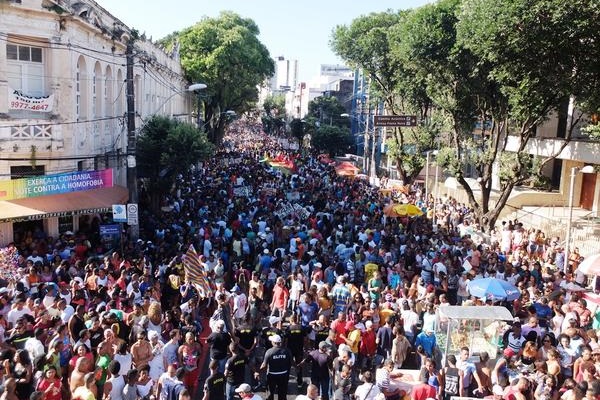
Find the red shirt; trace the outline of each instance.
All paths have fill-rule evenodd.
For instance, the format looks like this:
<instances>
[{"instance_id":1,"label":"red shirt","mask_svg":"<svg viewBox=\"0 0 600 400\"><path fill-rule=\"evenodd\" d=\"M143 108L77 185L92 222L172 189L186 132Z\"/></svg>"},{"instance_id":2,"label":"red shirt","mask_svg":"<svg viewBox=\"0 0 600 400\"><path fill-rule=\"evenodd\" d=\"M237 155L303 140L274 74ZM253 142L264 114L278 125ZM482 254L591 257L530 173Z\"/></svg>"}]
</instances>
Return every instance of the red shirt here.
<instances>
[{"instance_id":1,"label":"red shirt","mask_svg":"<svg viewBox=\"0 0 600 400\"><path fill-rule=\"evenodd\" d=\"M421 385L414 386L411 393L411 400L425 400L429 398L436 398L437 395L434 387L427 384L419 384Z\"/></svg>"},{"instance_id":2,"label":"red shirt","mask_svg":"<svg viewBox=\"0 0 600 400\"><path fill-rule=\"evenodd\" d=\"M365 330L362 334L360 352L363 355L370 356L374 356L377 348L376 341L376 335L374 330Z\"/></svg>"},{"instance_id":3,"label":"red shirt","mask_svg":"<svg viewBox=\"0 0 600 400\"><path fill-rule=\"evenodd\" d=\"M277 308L282 309L286 307L285 301L289 298L289 292L286 286L282 285L276 284L273 290L273 304L275 308Z\"/></svg>"},{"instance_id":4,"label":"red shirt","mask_svg":"<svg viewBox=\"0 0 600 400\"><path fill-rule=\"evenodd\" d=\"M331 325L331 329L335 332L335 341L336 345L344 344L345 340L339 336L347 334L346 333L346 321L341 321L337 319L333 321Z\"/></svg>"}]
</instances>

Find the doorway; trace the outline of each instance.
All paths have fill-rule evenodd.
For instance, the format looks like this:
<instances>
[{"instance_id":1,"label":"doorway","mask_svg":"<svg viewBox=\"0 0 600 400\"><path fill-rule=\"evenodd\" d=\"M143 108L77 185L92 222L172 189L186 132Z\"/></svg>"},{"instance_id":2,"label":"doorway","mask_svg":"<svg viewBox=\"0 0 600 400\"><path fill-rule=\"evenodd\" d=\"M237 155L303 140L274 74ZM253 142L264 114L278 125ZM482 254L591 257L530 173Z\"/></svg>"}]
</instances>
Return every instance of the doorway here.
<instances>
[{"instance_id":1,"label":"doorway","mask_svg":"<svg viewBox=\"0 0 600 400\"><path fill-rule=\"evenodd\" d=\"M32 239L43 237L44 227L43 220L32 220L28 221L17 222L13 223L13 239L15 243L18 247L23 244Z\"/></svg>"},{"instance_id":2,"label":"doorway","mask_svg":"<svg viewBox=\"0 0 600 400\"><path fill-rule=\"evenodd\" d=\"M581 175L583 176L582 183L580 199L580 207L586 210L592 210L594 201L595 189L597 177L597 173L585 173Z\"/></svg>"}]
</instances>

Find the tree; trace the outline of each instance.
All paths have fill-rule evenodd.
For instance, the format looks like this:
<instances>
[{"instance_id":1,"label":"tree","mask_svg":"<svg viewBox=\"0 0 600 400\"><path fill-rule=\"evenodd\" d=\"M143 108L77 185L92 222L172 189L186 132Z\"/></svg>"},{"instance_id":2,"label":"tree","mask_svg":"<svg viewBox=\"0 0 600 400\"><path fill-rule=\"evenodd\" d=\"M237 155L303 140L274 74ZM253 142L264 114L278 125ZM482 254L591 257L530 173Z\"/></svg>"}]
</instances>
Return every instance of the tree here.
<instances>
[{"instance_id":1,"label":"tree","mask_svg":"<svg viewBox=\"0 0 600 400\"><path fill-rule=\"evenodd\" d=\"M345 154L353 143L352 137L348 129L333 125L322 125L312 133L312 138L311 142L313 147L320 151L329 153L332 156L341 154Z\"/></svg>"},{"instance_id":2,"label":"tree","mask_svg":"<svg viewBox=\"0 0 600 400\"><path fill-rule=\"evenodd\" d=\"M305 122L298 118L294 118L290 123L290 132L294 138L295 137L298 141L300 147L302 147L305 134Z\"/></svg>"},{"instance_id":3,"label":"tree","mask_svg":"<svg viewBox=\"0 0 600 400\"><path fill-rule=\"evenodd\" d=\"M146 191L149 195L151 208L157 211L159 204L160 197L170 189L176 176L188 172L191 166L200 161L208 159L214 152L214 145L209 142L205 133L199 131L194 125L182 122L162 116L152 116L143 126L137 144L137 160L139 177L145 178Z\"/></svg>"},{"instance_id":4,"label":"tree","mask_svg":"<svg viewBox=\"0 0 600 400\"><path fill-rule=\"evenodd\" d=\"M397 170L403 182L410 183L418 175L425 163L424 152L433 148L435 138L439 133L439 124L431 120L431 101L428 97L421 81L407 65L407 60L394 51L403 37L396 33L405 22L410 11L388 11L380 13L374 13L357 18L348 26L338 26L334 31L330 44L334 51L351 66L362 69L369 80L369 101L366 107L375 109L382 100L386 111L393 115L416 114L421 122L419 128L403 128L397 127L387 130L391 135L388 145L390 156L396 159Z\"/></svg>"},{"instance_id":5,"label":"tree","mask_svg":"<svg viewBox=\"0 0 600 400\"><path fill-rule=\"evenodd\" d=\"M579 0L567 3L553 0L514 0L510 2L487 0L443 0L412 11L399 33L402 39L395 52L405 59L417 78L424 82L428 95L449 120L447 137L441 137L443 148L437 159L463 186L480 225L488 231L493 228L514 187L521 184L546 163L555 158L568 143L575 128L586 110L598 109L598 58L600 43L597 36L600 10L591 1ZM538 163L525 150L537 127L567 102L576 97L580 108L568 122L562 147L554 154ZM479 199L464 178L466 164L474 166L480 191ZM500 171L501 185L498 198L491 206L492 178L499 163L503 166ZM517 153L506 152L509 136L515 136L519 143Z\"/></svg>"},{"instance_id":6,"label":"tree","mask_svg":"<svg viewBox=\"0 0 600 400\"><path fill-rule=\"evenodd\" d=\"M266 47L258 39L259 29L252 19L245 19L232 12L223 12L216 18L204 17L195 25L186 29L170 38L171 43L163 43L167 48L174 45L175 39L179 43L181 62L187 78L192 82L201 82L207 84L202 100L204 107L204 118L207 122L210 140L214 143L219 143L222 139L227 119L224 111L231 110L240 115L252 108L258 96L257 86L274 73L274 64Z\"/></svg>"},{"instance_id":7,"label":"tree","mask_svg":"<svg viewBox=\"0 0 600 400\"><path fill-rule=\"evenodd\" d=\"M261 119L262 119L263 127L264 131L270 134L278 132L280 133L285 130L286 113L285 110L285 97L280 94L271 94L264 100L263 104L264 114Z\"/></svg>"},{"instance_id":8,"label":"tree","mask_svg":"<svg viewBox=\"0 0 600 400\"><path fill-rule=\"evenodd\" d=\"M349 122L348 118L341 115L345 113L345 110L338 98L330 96L319 96L309 102L307 118L313 118L318 121L318 125L333 125L343 127L349 127Z\"/></svg>"}]
</instances>

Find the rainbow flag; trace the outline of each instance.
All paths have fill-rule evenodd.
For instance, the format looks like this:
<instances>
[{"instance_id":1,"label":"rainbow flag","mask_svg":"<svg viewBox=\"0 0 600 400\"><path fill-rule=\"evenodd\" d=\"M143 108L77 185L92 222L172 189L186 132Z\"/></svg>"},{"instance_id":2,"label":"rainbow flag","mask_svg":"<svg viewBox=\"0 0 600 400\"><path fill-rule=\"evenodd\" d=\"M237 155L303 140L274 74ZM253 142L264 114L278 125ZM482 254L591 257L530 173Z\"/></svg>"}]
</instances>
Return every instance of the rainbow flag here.
<instances>
[{"instance_id":1,"label":"rainbow flag","mask_svg":"<svg viewBox=\"0 0 600 400\"><path fill-rule=\"evenodd\" d=\"M286 174L291 174L296 170L296 166L293 159L286 157L282 155L279 155L273 159L266 157L259 161L265 162L272 167L281 171Z\"/></svg>"},{"instance_id":2,"label":"rainbow flag","mask_svg":"<svg viewBox=\"0 0 600 400\"><path fill-rule=\"evenodd\" d=\"M195 284L200 293L201 296L206 298L212 296L212 290L205 271L198 255L193 245L190 245L186 253L183 257L184 270L188 279Z\"/></svg>"}]
</instances>

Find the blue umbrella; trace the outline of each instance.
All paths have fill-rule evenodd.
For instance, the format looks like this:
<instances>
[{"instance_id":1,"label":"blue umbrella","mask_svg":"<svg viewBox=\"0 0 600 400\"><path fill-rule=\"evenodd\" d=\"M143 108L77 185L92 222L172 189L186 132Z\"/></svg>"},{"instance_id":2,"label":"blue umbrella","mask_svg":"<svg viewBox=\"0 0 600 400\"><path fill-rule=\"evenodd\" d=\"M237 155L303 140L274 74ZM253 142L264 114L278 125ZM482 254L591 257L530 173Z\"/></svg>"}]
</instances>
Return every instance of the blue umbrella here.
<instances>
[{"instance_id":1,"label":"blue umbrella","mask_svg":"<svg viewBox=\"0 0 600 400\"><path fill-rule=\"evenodd\" d=\"M506 281L495 278L481 278L469 282L468 287L469 293L474 296L481 298L491 298L494 300L506 300L510 301L518 299L520 297L520 293L517 288Z\"/></svg>"}]
</instances>

